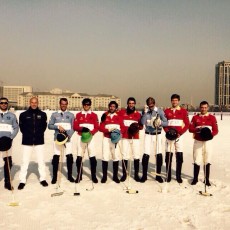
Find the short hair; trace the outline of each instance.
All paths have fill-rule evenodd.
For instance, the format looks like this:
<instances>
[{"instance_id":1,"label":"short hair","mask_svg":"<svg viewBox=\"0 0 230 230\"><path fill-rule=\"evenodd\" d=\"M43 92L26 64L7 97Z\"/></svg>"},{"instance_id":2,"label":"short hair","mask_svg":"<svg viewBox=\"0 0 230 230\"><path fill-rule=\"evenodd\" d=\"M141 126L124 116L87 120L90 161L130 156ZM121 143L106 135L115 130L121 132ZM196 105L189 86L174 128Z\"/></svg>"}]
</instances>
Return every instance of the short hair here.
<instances>
[{"instance_id":1,"label":"short hair","mask_svg":"<svg viewBox=\"0 0 230 230\"><path fill-rule=\"evenodd\" d=\"M155 99L152 97L150 97L146 99L146 104L148 105L151 101L154 105L155 103Z\"/></svg>"},{"instance_id":2,"label":"short hair","mask_svg":"<svg viewBox=\"0 0 230 230\"><path fill-rule=\"evenodd\" d=\"M209 107L209 103L206 101L201 101L200 103L200 107L203 105L208 105Z\"/></svg>"},{"instance_id":3,"label":"short hair","mask_svg":"<svg viewBox=\"0 0 230 230\"><path fill-rule=\"evenodd\" d=\"M60 98L59 103L60 105L61 103L61 101L67 102L68 105L68 101L67 98Z\"/></svg>"},{"instance_id":4,"label":"short hair","mask_svg":"<svg viewBox=\"0 0 230 230\"><path fill-rule=\"evenodd\" d=\"M34 96L30 98L30 102L34 99L36 99L37 103L38 101L38 97Z\"/></svg>"},{"instance_id":5,"label":"short hair","mask_svg":"<svg viewBox=\"0 0 230 230\"><path fill-rule=\"evenodd\" d=\"M82 101L82 105L89 104L91 107L92 102L90 98L84 98Z\"/></svg>"},{"instance_id":6,"label":"short hair","mask_svg":"<svg viewBox=\"0 0 230 230\"><path fill-rule=\"evenodd\" d=\"M1 96L0 101L5 100L8 102L8 98L4 97L2 97Z\"/></svg>"},{"instance_id":7,"label":"short hair","mask_svg":"<svg viewBox=\"0 0 230 230\"><path fill-rule=\"evenodd\" d=\"M171 100L176 99L178 99L180 102L180 95L176 94L174 94L171 96Z\"/></svg>"},{"instance_id":8,"label":"short hair","mask_svg":"<svg viewBox=\"0 0 230 230\"><path fill-rule=\"evenodd\" d=\"M116 109L118 108L118 103L115 101L109 101L111 102L107 105L110 107L111 105L115 105Z\"/></svg>"},{"instance_id":9,"label":"short hair","mask_svg":"<svg viewBox=\"0 0 230 230\"><path fill-rule=\"evenodd\" d=\"M136 99L134 97L130 97L127 99L127 103L128 105L129 101L134 101L135 105L136 103Z\"/></svg>"}]
</instances>

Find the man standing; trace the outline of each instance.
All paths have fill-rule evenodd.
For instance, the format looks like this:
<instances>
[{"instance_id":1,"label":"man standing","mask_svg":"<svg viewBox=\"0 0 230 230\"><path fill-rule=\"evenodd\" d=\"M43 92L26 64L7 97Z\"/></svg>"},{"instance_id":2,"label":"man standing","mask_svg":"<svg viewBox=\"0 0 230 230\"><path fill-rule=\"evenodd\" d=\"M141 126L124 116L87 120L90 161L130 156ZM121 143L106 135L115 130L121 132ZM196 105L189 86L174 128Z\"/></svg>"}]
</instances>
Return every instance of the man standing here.
<instances>
[{"instance_id":1,"label":"man standing","mask_svg":"<svg viewBox=\"0 0 230 230\"><path fill-rule=\"evenodd\" d=\"M72 152L72 140L71 138L74 132L73 128L74 114L70 112L67 110L68 104L68 100L65 98L61 98L59 102L60 110L52 114L50 119L49 121L48 128L51 130L55 130L54 135L54 153L52 161L53 169L53 177L51 183L54 184L57 182L57 174L59 162L61 151L62 146L58 145L56 142L58 133L60 133L67 134L68 138L68 140L65 144L65 148L66 160L68 175L68 179L70 182L74 182L74 178L72 176L73 157Z\"/></svg>"},{"instance_id":2,"label":"man standing","mask_svg":"<svg viewBox=\"0 0 230 230\"><path fill-rule=\"evenodd\" d=\"M172 149L175 145L176 165L176 179L178 183L182 183L181 173L183 160L183 134L188 130L189 124L188 111L183 108L179 106L180 98L181 97L177 94L173 94L171 97L171 103L172 107L165 110L165 115L168 121L168 126L163 128L165 129L166 135L166 156L165 160L166 164L166 168L167 176L166 181L169 182L171 181L171 167L173 154ZM171 131L173 129L177 131L177 136L176 140L171 140L167 138L168 133L170 137Z\"/></svg>"},{"instance_id":3,"label":"man standing","mask_svg":"<svg viewBox=\"0 0 230 230\"><path fill-rule=\"evenodd\" d=\"M10 141L12 144L12 141L16 136L18 132L19 128L16 116L12 113L8 111L8 99L4 97L0 98L0 139L5 138L6 141ZM4 161L4 172L5 182L4 187L9 190L13 189L11 184L10 177L10 171L12 167L12 146L9 150L5 151L0 151Z\"/></svg>"},{"instance_id":4,"label":"man standing","mask_svg":"<svg viewBox=\"0 0 230 230\"><path fill-rule=\"evenodd\" d=\"M19 175L20 183L18 187L19 190L23 189L26 183L26 179L29 162L32 151L34 150L37 156L38 165L38 169L40 176L40 184L45 187L49 184L45 181L46 175L44 159L44 133L47 127L47 117L46 113L41 111L38 107L38 98L33 96L30 100L30 107L26 111L21 113L19 117L19 124L20 130L22 134L23 156L23 160L20 173Z\"/></svg>"},{"instance_id":5,"label":"man standing","mask_svg":"<svg viewBox=\"0 0 230 230\"><path fill-rule=\"evenodd\" d=\"M120 180L121 182L125 181L127 177L127 173L128 159L130 158L129 153L130 149L134 159L134 177L135 181L140 182L139 173L140 149L139 130L143 129L143 127L140 122L141 118L141 114L135 109L136 102L135 98L131 97L129 97L127 101L127 108L124 110L120 110L119 114L122 118L124 125L124 130L122 138L122 153L123 157L122 166L123 175Z\"/></svg>"},{"instance_id":6,"label":"man standing","mask_svg":"<svg viewBox=\"0 0 230 230\"><path fill-rule=\"evenodd\" d=\"M113 143L111 139L112 132L119 130L119 131L118 135L122 134L124 127L123 122L120 116L118 116L117 109L118 109L118 105L116 101L111 101L108 106L109 107L108 111L103 114L101 118L100 129L101 133L102 131L104 136L103 138L102 157L102 168L103 176L101 182L102 183L106 183L107 179L108 162L110 157L110 153L112 155L113 163L113 179L116 183L120 183L120 181L118 178L119 156L119 148L116 148L117 143ZM116 142L120 140L118 139L117 138Z\"/></svg>"},{"instance_id":7,"label":"man standing","mask_svg":"<svg viewBox=\"0 0 230 230\"><path fill-rule=\"evenodd\" d=\"M207 101L202 101L200 104L200 113L193 116L189 128L189 132L193 133L194 135L193 155L194 163L194 176L193 180L191 184L194 185L198 182L198 177L200 169L200 166L203 162L204 166L205 178L205 183L207 186L211 186L210 182L209 181L210 170L212 150L212 143L211 139L216 135L218 134L218 129L216 117L208 113L209 107L209 105Z\"/></svg>"},{"instance_id":8,"label":"man standing","mask_svg":"<svg viewBox=\"0 0 230 230\"><path fill-rule=\"evenodd\" d=\"M144 112L141 119L141 123L145 126L144 150L144 153L142 158L143 174L143 175L140 181L143 183L147 180L148 163L151 152L154 152L156 159L156 179L159 183L163 183L163 179L162 178L159 174L161 174L161 168L163 163L162 148L162 134L161 136L162 127L164 127L168 125L168 123L164 113L161 109L155 106L155 99L151 97L149 97L146 101L146 103L148 107Z\"/></svg>"},{"instance_id":9,"label":"man standing","mask_svg":"<svg viewBox=\"0 0 230 230\"><path fill-rule=\"evenodd\" d=\"M78 135L77 147L78 151L76 163L77 169L77 177L75 181L77 184L81 179L82 181L82 160L84 156L86 150L88 151L91 168L91 176L92 180L94 183L98 183L98 178L97 180L96 173L97 161L95 155L95 141L93 137L93 136L99 129L99 124L97 115L93 112L91 110L91 99L87 98L85 98L82 102L83 110L80 112L76 114L76 117L74 121L74 130L77 131Z\"/></svg>"}]
</instances>

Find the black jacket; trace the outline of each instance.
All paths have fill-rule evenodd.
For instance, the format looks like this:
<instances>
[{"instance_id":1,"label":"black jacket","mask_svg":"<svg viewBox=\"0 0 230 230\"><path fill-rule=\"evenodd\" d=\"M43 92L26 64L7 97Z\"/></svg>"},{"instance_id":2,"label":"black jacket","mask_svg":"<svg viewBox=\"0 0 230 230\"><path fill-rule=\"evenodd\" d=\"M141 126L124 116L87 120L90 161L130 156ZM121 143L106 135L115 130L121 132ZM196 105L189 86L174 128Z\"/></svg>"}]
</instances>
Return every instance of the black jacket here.
<instances>
[{"instance_id":1,"label":"black jacket","mask_svg":"<svg viewBox=\"0 0 230 230\"><path fill-rule=\"evenodd\" d=\"M38 109L32 109L30 106L29 109L19 115L19 124L20 130L22 133L22 144L25 145L39 145L44 144L44 133L47 127L47 117L46 113L37 108Z\"/></svg>"}]
</instances>

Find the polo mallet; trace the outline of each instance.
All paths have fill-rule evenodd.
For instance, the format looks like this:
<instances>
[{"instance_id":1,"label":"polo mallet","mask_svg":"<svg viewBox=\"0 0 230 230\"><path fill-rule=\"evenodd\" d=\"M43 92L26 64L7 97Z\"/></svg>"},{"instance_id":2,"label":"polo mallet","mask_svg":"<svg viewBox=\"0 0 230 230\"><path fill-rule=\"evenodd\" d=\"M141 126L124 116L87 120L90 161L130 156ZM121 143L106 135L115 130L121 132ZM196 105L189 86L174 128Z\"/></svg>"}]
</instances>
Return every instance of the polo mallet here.
<instances>
[{"instance_id":1,"label":"polo mallet","mask_svg":"<svg viewBox=\"0 0 230 230\"><path fill-rule=\"evenodd\" d=\"M65 143L64 145L60 145L60 156L59 160L58 175L57 184L56 188L56 192L52 194L51 193L51 197L63 195L64 191L59 191L60 187L61 180L62 168L63 158Z\"/></svg>"},{"instance_id":2,"label":"polo mallet","mask_svg":"<svg viewBox=\"0 0 230 230\"><path fill-rule=\"evenodd\" d=\"M204 178L205 176L204 183L205 181L204 185L205 183L204 188L204 193L203 191L199 191L199 194L205 196L213 196L212 194L207 192L206 187L206 143L204 140L202 147L203 156L204 168Z\"/></svg>"},{"instance_id":3,"label":"polo mallet","mask_svg":"<svg viewBox=\"0 0 230 230\"><path fill-rule=\"evenodd\" d=\"M91 188L86 188L86 191L92 191L94 188L94 184L92 178L91 179L91 186L92 184ZM87 147L88 157L90 161L89 151L88 146L88 142L87 144ZM91 168L91 165L90 166Z\"/></svg>"},{"instance_id":4,"label":"polo mallet","mask_svg":"<svg viewBox=\"0 0 230 230\"><path fill-rule=\"evenodd\" d=\"M13 200L7 204L9 205L7 206L11 206L15 207L20 205L18 201L17 203L15 200L14 191L14 187L12 185L12 180L11 175L9 162L8 157L8 151L6 151L6 158L8 169L9 176L11 188L12 198Z\"/></svg>"}]
</instances>

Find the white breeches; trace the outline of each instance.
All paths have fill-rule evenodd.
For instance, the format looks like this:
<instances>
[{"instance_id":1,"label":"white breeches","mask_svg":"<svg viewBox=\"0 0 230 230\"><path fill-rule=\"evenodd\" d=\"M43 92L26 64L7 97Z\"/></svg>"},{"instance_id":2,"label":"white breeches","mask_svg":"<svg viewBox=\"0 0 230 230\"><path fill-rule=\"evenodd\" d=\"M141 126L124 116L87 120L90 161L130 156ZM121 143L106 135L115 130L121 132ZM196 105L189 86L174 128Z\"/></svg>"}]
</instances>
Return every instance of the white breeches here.
<instances>
[{"instance_id":1,"label":"white breeches","mask_svg":"<svg viewBox=\"0 0 230 230\"><path fill-rule=\"evenodd\" d=\"M122 156L124 160L127 160L131 158L132 156L135 159L140 159L140 140L138 139L127 139L123 138L121 142ZM130 154L131 152L131 156Z\"/></svg>"},{"instance_id":2,"label":"white breeches","mask_svg":"<svg viewBox=\"0 0 230 230\"><path fill-rule=\"evenodd\" d=\"M88 151L89 158L92 157L96 156L95 151L96 150L95 145L95 141L94 136L89 143L85 143L81 142L81 136L78 135L77 138L77 156L81 156L81 157L85 156L86 152Z\"/></svg>"},{"instance_id":3,"label":"white breeches","mask_svg":"<svg viewBox=\"0 0 230 230\"><path fill-rule=\"evenodd\" d=\"M110 138L105 137L103 138L102 153L102 160L104 161L108 161L110 160L110 156L111 156L113 161L119 161L120 151L119 143L116 144L116 148L114 143L112 143Z\"/></svg>"},{"instance_id":4,"label":"white breeches","mask_svg":"<svg viewBox=\"0 0 230 230\"><path fill-rule=\"evenodd\" d=\"M206 164L211 163L212 149L212 141L202 141L194 140L193 151L193 155L194 163L196 163L198 165L202 165Z\"/></svg>"},{"instance_id":5,"label":"white breeches","mask_svg":"<svg viewBox=\"0 0 230 230\"><path fill-rule=\"evenodd\" d=\"M166 140L166 147L165 145L166 152L183 152L183 136L180 136L180 137L175 140L176 141L171 141L167 139Z\"/></svg>"},{"instance_id":6,"label":"white breeches","mask_svg":"<svg viewBox=\"0 0 230 230\"><path fill-rule=\"evenodd\" d=\"M59 145L54 142L53 146L54 150L54 155L60 155L62 146L65 153L65 155L70 154L72 154L72 149L73 151L72 145L72 141L69 142L67 142L66 141L65 146Z\"/></svg>"},{"instance_id":7,"label":"white breeches","mask_svg":"<svg viewBox=\"0 0 230 230\"><path fill-rule=\"evenodd\" d=\"M32 145L34 146L28 145L23 145L23 157L22 161L21 170L19 176L20 182L22 183L26 183L26 180L27 172L30 160L31 154L33 151L33 149L35 153L37 158L38 165L38 169L40 176L39 180L41 181L45 180L46 176L46 173L44 159L44 145Z\"/></svg>"},{"instance_id":8,"label":"white breeches","mask_svg":"<svg viewBox=\"0 0 230 230\"><path fill-rule=\"evenodd\" d=\"M144 139L144 153L148 155L150 155L152 153L155 155L161 153L162 153L162 136L161 134L155 135L153 135L145 134Z\"/></svg>"}]
</instances>

